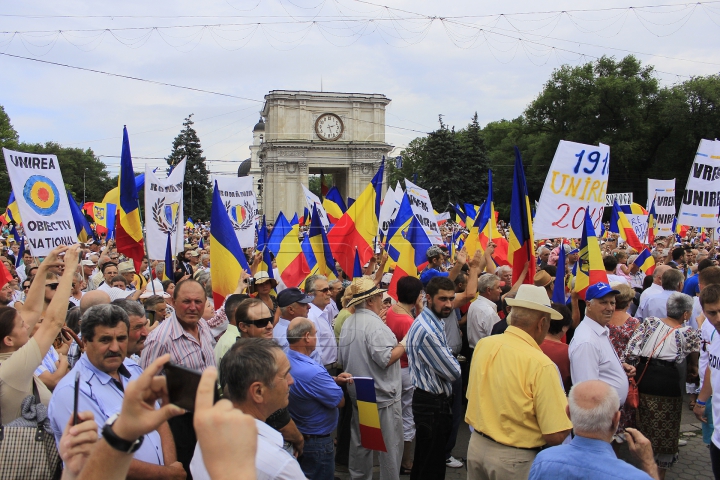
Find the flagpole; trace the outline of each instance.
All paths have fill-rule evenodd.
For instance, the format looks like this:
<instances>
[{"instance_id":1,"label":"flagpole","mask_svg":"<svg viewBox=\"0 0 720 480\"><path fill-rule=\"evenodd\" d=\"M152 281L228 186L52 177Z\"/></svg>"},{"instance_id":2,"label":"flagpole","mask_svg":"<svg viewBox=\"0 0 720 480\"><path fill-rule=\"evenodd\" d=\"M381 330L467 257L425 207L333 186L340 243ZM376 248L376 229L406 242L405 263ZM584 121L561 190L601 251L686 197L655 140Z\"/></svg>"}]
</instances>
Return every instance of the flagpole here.
<instances>
[{"instance_id":1,"label":"flagpole","mask_svg":"<svg viewBox=\"0 0 720 480\"><path fill-rule=\"evenodd\" d=\"M137 203L138 205L138 214L140 219L142 235L143 235L143 240L145 255L148 259L148 267L150 274L150 283L152 287L153 295L157 295L155 288L154 282L154 278L152 278L152 271L150 268L150 262L147 243L146 230L147 229L143 228L144 223L142 219L142 211L140 207L139 194ZM142 275L142 271L137 274Z\"/></svg>"}]
</instances>

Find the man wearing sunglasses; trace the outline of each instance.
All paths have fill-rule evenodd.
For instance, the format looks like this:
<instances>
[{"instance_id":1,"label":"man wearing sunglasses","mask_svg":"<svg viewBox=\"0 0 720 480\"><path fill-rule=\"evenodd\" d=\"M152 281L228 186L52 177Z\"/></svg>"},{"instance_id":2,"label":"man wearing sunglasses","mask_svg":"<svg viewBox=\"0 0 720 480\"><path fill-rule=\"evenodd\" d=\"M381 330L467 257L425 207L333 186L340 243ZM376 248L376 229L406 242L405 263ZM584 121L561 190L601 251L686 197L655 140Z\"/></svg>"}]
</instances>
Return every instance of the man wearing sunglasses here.
<instances>
[{"instance_id":1,"label":"man wearing sunglasses","mask_svg":"<svg viewBox=\"0 0 720 480\"><path fill-rule=\"evenodd\" d=\"M314 295L307 317L315 324L317 335L317 342L316 349L319 353L321 360L321 364L325 366L328 370L332 369L337 359L337 346L333 329L326 308L330 302L331 292L328 282L327 277L320 275L312 275L306 280L305 287L305 294Z\"/></svg>"}]
</instances>

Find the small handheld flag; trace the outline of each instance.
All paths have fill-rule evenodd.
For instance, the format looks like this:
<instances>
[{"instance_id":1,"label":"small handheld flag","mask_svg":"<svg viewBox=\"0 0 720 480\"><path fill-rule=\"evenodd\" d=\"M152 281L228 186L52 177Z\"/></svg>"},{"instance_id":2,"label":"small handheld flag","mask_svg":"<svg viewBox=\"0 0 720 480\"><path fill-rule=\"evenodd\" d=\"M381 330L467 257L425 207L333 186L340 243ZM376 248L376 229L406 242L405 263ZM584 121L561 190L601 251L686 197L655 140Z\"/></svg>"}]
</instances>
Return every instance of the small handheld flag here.
<instances>
[{"instance_id":1,"label":"small handheld flag","mask_svg":"<svg viewBox=\"0 0 720 480\"><path fill-rule=\"evenodd\" d=\"M608 278L604 266L598 240L593 227L589 212L589 207L585 212L585 216L579 252L579 258L577 263L575 288L574 289L583 301L585 298L585 293L588 287L599 282L608 283Z\"/></svg>"},{"instance_id":2,"label":"small handheld flag","mask_svg":"<svg viewBox=\"0 0 720 480\"><path fill-rule=\"evenodd\" d=\"M174 267L173 263L172 240L172 232L168 232L167 245L166 243L165 265L165 269L164 273L165 279L169 280L174 281Z\"/></svg>"},{"instance_id":3,"label":"small handheld flag","mask_svg":"<svg viewBox=\"0 0 720 480\"><path fill-rule=\"evenodd\" d=\"M565 251L565 246L562 242L559 248L559 254L557 264L557 269L551 301L557 303L564 305L566 304L565 286L565 266L566 262Z\"/></svg>"}]
</instances>

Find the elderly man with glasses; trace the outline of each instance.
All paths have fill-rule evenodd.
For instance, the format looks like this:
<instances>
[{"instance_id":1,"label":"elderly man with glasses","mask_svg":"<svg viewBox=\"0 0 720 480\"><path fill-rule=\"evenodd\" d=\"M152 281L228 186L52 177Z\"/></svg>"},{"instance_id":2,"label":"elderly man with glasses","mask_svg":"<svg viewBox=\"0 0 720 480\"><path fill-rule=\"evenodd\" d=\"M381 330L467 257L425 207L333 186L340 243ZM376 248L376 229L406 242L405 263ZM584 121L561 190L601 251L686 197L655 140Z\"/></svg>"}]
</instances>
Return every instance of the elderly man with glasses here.
<instances>
[{"instance_id":1,"label":"elderly man with glasses","mask_svg":"<svg viewBox=\"0 0 720 480\"><path fill-rule=\"evenodd\" d=\"M317 342L316 349L319 353L321 363L329 371L334 368L334 365L337 359L337 346L335 341L335 337L328 311L326 309L331 300L331 289L328 283L327 277L320 275L314 275L307 278L305 285L305 294L314 295L307 317L315 324L317 335Z\"/></svg>"}]
</instances>

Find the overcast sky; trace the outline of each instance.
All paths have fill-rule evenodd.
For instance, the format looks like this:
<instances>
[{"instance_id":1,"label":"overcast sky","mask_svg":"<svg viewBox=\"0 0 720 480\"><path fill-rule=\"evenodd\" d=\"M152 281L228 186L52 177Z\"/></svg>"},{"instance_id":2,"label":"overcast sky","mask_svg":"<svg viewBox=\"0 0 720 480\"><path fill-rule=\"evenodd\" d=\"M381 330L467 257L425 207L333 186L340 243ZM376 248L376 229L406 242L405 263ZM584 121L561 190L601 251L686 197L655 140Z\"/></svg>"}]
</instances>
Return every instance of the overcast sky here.
<instances>
[{"instance_id":1,"label":"overcast sky","mask_svg":"<svg viewBox=\"0 0 720 480\"><path fill-rule=\"evenodd\" d=\"M714 74L720 69L720 1L689 4L663 2L664 8L627 9L655 3L642 0L623 2L612 0L534 2L521 0L440 2L425 0L323 0L93 1L16 1L0 0L0 52L222 93L245 99L189 91L0 55L0 100L23 142L55 141L65 146L91 148L107 162L110 173L117 174L123 124L128 126L133 157L166 157L186 115L192 113L211 172L232 172L246 157L265 94L274 89L321 90L341 92L382 93L392 99L386 115L387 142L399 147L436 127L439 113L446 123L462 129L477 110L481 123L518 116L539 92L553 70L563 63L578 65L604 54L621 57L631 52L660 71L657 76L665 86L692 76ZM164 165L165 161L134 159L135 170L143 170L143 164Z\"/></svg>"}]
</instances>

